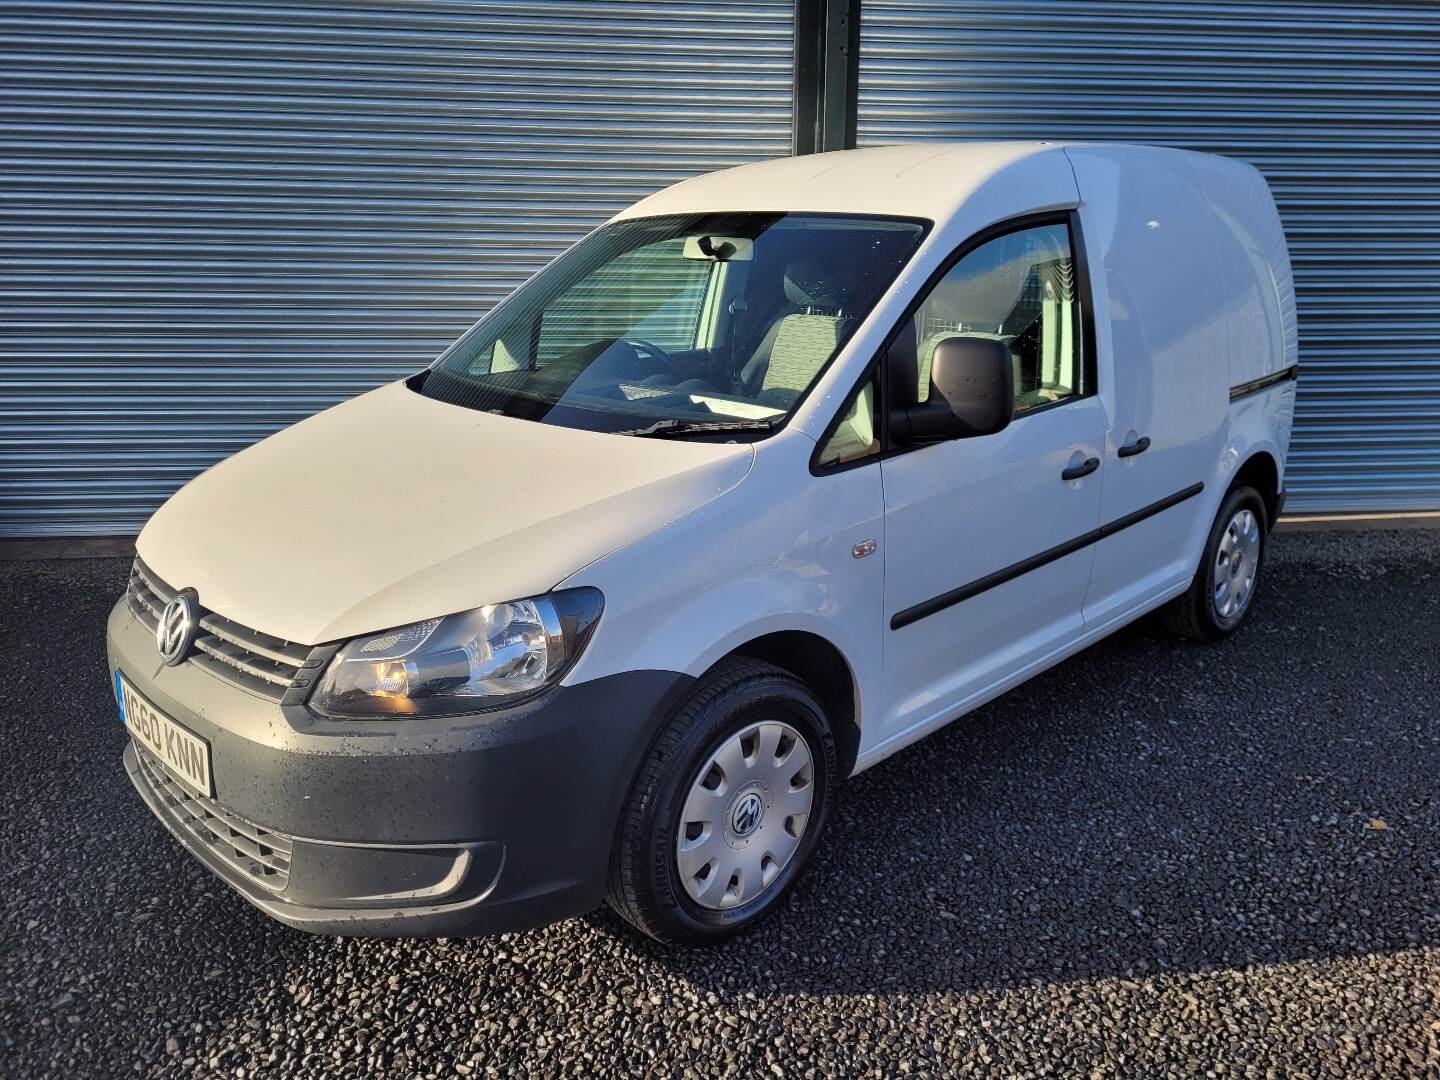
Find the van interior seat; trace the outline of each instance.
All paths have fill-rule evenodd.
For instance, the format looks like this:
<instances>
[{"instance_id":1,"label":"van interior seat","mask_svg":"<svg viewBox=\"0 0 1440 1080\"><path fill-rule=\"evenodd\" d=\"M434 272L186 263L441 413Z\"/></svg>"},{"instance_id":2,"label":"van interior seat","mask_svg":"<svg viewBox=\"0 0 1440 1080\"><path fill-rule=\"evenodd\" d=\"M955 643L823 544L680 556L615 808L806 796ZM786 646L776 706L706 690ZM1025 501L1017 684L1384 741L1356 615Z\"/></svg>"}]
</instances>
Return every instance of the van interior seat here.
<instances>
[{"instance_id":1,"label":"van interior seat","mask_svg":"<svg viewBox=\"0 0 1440 1080\"><path fill-rule=\"evenodd\" d=\"M787 315L780 320L762 382L762 392L775 389L800 392L812 382L819 369L833 352L844 335L846 320L837 315L803 313Z\"/></svg>"},{"instance_id":2,"label":"van interior seat","mask_svg":"<svg viewBox=\"0 0 1440 1080\"><path fill-rule=\"evenodd\" d=\"M795 395L809 385L849 330L850 322L845 313L845 300L836 281L811 262L795 258L786 267L783 277L783 288L789 311L774 321L740 374L740 382L762 401L771 396L777 404L788 405Z\"/></svg>"},{"instance_id":3,"label":"van interior seat","mask_svg":"<svg viewBox=\"0 0 1440 1080\"><path fill-rule=\"evenodd\" d=\"M1035 250L1033 237L1005 236L985 244L957 265L933 291L920 312L926 334L918 352L917 393L921 401L928 397L931 366L936 345L946 337L958 334L1003 341L1010 347L1016 336L1009 325L1036 271L1036 264L1044 259ZM1013 379L1017 392L1026 384L1017 352L1011 350Z\"/></svg>"},{"instance_id":4,"label":"van interior seat","mask_svg":"<svg viewBox=\"0 0 1440 1080\"><path fill-rule=\"evenodd\" d=\"M1006 323L1020 301L1032 268L1030 254L1001 239L979 249L957 266L934 290L921 310L927 333L919 355L919 393L922 399L928 394L930 369L935 347L943 338L960 333L1009 341L1003 331ZM993 252L993 258L983 258Z\"/></svg>"}]
</instances>

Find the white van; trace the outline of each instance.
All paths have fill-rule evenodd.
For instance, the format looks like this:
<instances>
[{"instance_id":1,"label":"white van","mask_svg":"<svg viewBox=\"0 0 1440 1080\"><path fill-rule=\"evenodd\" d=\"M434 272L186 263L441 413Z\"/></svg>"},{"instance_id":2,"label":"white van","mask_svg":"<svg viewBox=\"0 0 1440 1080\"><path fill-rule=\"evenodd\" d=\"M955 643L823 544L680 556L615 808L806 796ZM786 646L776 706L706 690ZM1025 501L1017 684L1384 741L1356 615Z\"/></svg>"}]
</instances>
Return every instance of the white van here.
<instances>
[{"instance_id":1,"label":"white van","mask_svg":"<svg viewBox=\"0 0 1440 1080\"><path fill-rule=\"evenodd\" d=\"M646 198L579 242L479 322L427 370L323 412L221 463L178 492L144 527L128 590L109 620L110 665L130 741L123 763L151 810L200 860L263 911L292 926L329 933L457 935L531 927L608 902L637 928L667 942L711 942L741 930L775 905L814 852L837 784L1154 608L1189 638L1216 640L1236 630L1252 607L1268 529L1280 510L1297 372L1294 298L1285 240L1267 186L1252 168L1219 157L1132 145L910 144L767 162L700 177Z\"/></svg>"}]
</instances>

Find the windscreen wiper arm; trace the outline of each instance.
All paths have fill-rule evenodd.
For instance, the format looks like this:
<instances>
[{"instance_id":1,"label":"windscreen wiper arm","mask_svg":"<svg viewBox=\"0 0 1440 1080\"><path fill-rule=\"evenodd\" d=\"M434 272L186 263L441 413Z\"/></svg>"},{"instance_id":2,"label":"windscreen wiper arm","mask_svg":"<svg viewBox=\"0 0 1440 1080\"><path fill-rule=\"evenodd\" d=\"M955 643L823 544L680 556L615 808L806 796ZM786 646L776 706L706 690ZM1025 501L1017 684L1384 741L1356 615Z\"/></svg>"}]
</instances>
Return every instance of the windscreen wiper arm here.
<instances>
[{"instance_id":1,"label":"windscreen wiper arm","mask_svg":"<svg viewBox=\"0 0 1440 1080\"><path fill-rule=\"evenodd\" d=\"M721 433L730 431L743 432L765 432L773 429L775 421L767 419L754 419L711 421L690 421L668 418L644 428L622 430L613 433L641 437L675 437L693 434Z\"/></svg>"}]
</instances>

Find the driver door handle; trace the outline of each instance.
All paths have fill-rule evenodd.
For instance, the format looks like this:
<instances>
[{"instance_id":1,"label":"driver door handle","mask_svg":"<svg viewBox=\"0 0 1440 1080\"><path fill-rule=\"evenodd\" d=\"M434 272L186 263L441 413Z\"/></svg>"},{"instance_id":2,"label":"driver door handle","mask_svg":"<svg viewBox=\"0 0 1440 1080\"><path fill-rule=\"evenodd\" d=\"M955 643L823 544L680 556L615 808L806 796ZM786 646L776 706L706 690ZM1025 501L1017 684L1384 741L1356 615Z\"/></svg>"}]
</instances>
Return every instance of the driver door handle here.
<instances>
[{"instance_id":1,"label":"driver door handle","mask_svg":"<svg viewBox=\"0 0 1440 1080\"><path fill-rule=\"evenodd\" d=\"M1137 455L1144 452L1151 444L1151 440L1149 436L1145 436L1138 438L1135 442L1120 447L1117 452L1117 456L1121 458L1125 458Z\"/></svg>"},{"instance_id":2,"label":"driver door handle","mask_svg":"<svg viewBox=\"0 0 1440 1080\"><path fill-rule=\"evenodd\" d=\"M1063 481L1070 481L1079 479L1089 475L1098 469L1100 465L1100 459L1096 457L1090 457L1081 463L1063 470L1061 476Z\"/></svg>"}]
</instances>

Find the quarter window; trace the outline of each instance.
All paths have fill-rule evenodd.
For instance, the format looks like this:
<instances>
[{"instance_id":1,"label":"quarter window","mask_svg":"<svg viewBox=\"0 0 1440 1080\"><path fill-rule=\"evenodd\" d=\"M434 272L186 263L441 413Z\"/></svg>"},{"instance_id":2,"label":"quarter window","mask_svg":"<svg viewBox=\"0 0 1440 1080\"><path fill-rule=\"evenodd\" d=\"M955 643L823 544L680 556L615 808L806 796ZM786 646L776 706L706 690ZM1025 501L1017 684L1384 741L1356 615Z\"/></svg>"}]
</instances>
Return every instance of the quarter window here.
<instances>
[{"instance_id":1,"label":"quarter window","mask_svg":"<svg viewBox=\"0 0 1440 1080\"><path fill-rule=\"evenodd\" d=\"M880 449L879 435L880 431L877 384L873 376L868 378L857 388L840 419L822 447L816 460L818 466L833 467L878 454Z\"/></svg>"},{"instance_id":2,"label":"quarter window","mask_svg":"<svg viewBox=\"0 0 1440 1080\"><path fill-rule=\"evenodd\" d=\"M1084 393L1076 293L1076 278L1068 227L1059 223L1018 230L988 241L965 256L938 282L913 316L912 327L917 350L918 401L929 398L931 361L937 344L946 337L958 334L996 338L1010 350L1014 379L1016 415Z\"/></svg>"}]
</instances>

